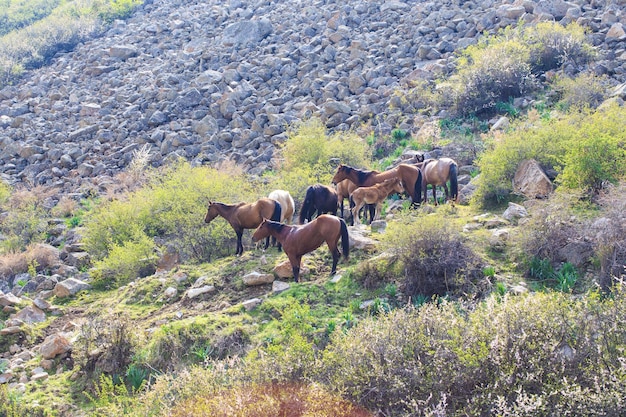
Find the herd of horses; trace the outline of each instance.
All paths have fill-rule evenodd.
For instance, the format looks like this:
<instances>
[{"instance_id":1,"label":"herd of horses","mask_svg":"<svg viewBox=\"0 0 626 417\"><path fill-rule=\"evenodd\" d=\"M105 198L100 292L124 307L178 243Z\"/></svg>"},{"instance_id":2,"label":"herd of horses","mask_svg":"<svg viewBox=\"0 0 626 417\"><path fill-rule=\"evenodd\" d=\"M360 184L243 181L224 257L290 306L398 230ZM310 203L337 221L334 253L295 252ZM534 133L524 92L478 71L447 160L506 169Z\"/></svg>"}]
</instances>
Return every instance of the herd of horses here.
<instances>
[{"instance_id":1,"label":"herd of horses","mask_svg":"<svg viewBox=\"0 0 626 417\"><path fill-rule=\"evenodd\" d=\"M295 280L298 282L302 256L316 249L326 242L332 255L333 261L331 275L336 273L337 264L341 254L347 259L349 255L349 242L347 225L344 219L337 216L337 209L344 216L344 199L349 198L353 222L360 223L359 210L368 205L371 221L380 219L383 202L392 194L408 193L414 206L427 202L428 185L432 185L434 204L437 205L436 186L443 186L446 201L458 202L458 165L452 158L425 159L414 164L400 164L386 171L362 170L342 164L338 166L332 181L336 188L320 184L311 185L307 188L299 216L299 225L292 225L295 211L295 203L288 191L276 190L253 203L240 203L232 205L216 202L209 202L205 222L209 223L219 215L231 225L237 236L236 256L243 253L242 237L244 229L256 229L252 238L255 243L266 238L264 249L269 247L270 239L287 254ZM341 237L343 251L339 251L338 244Z\"/></svg>"}]
</instances>

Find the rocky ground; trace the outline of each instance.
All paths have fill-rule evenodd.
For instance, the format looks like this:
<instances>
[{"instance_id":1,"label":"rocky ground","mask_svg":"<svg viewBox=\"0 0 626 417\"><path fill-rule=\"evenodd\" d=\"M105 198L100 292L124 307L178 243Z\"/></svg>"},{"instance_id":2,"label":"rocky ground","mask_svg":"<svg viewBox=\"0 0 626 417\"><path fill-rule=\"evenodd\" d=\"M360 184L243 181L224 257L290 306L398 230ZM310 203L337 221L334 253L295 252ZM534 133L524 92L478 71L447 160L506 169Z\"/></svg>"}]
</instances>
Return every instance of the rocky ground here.
<instances>
[{"instance_id":1,"label":"rocky ground","mask_svg":"<svg viewBox=\"0 0 626 417\"><path fill-rule=\"evenodd\" d=\"M180 156L199 164L231 159L255 174L268 169L290 123L312 115L320 116L330 130L360 129L385 134L397 127L416 132L424 121L402 112L402 103L394 93L415 78L434 78L454 69L454 52L475 42L481 33L491 33L519 21L557 20L564 23L577 22L589 28L591 41L601 52L601 59L592 65L595 72L609 75L617 83L626 81L626 14L623 0L463 1L361 1L341 2L325 0L190 1L166 0L157 2L147 1L129 21L117 21L101 36L56 57L48 67L28 73L21 84L0 90L0 170L3 178L12 183L54 186L65 192L96 190L111 182L111 177L129 164L135 151L143 147L155 167Z\"/></svg>"},{"instance_id":2,"label":"rocky ground","mask_svg":"<svg viewBox=\"0 0 626 417\"><path fill-rule=\"evenodd\" d=\"M596 73L609 75L616 84L626 82L626 1L418 1L351 2L288 0L229 1L167 0L154 3L147 1L129 21L118 21L103 35L56 57L50 66L29 73L20 85L0 90L0 171L3 179L13 184L56 186L63 193L81 194L106 187L129 164L136 150L144 149L155 167L180 156L201 165L229 159L241 164L251 173L260 173L270 167L277 148L286 138L285 128L292 122L314 115L320 117L330 130L360 129L385 134L398 127L417 133L424 121L402 112L402 103L394 93L416 78L435 78L454 69L454 52L475 42L482 32L492 32L518 21L558 20L565 23L575 21L589 28L591 41L601 52L601 58L592 65ZM90 261L76 237L59 225L58 236L65 244L62 250L46 244L38 249L54 258L52 275L21 274L0 282L0 306L9 317L0 330L2 337L16 338L6 352L0 352L0 383L23 384L48 377L68 355L76 325L66 311L63 328L50 328L39 341L28 340L29 329L61 311L47 301L53 295L60 300L88 287L81 272ZM216 290L201 282L189 283L180 294L174 277L164 285L163 298L170 300L194 299ZM497 248L507 236L494 233L490 244ZM268 284L272 278L251 275L248 280ZM484 219L476 219L470 228L486 228ZM493 220L496 228L507 226L507 218ZM251 298L245 307L256 305L258 298ZM26 366L41 355L36 367Z\"/></svg>"}]
</instances>

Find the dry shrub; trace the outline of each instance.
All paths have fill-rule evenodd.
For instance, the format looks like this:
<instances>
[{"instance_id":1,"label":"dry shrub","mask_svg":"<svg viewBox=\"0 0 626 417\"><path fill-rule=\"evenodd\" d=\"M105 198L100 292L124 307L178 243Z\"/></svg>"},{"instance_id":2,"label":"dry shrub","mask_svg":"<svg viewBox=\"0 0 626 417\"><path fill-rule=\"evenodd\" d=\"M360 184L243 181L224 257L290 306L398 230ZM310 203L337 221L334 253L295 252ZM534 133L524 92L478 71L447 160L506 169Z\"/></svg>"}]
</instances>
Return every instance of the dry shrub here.
<instances>
[{"instance_id":1,"label":"dry shrub","mask_svg":"<svg viewBox=\"0 0 626 417\"><path fill-rule=\"evenodd\" d=\"M74 199L70 197L66 196L62 196L59 200L55 207L51 210L51 214L57 217L63 217L61 218L69 217L73 216L77 211L79 207L78 202Z\"/></svg>"},{"instance_id":2,"label":"dry shrub","mask_svg":"<svg viewBox=\"0 0 626 417\"><path fill-rule=\"evenodd\" d=\"M59 264L59 251L55 248L49 245L43 244L32 244L27 247L25 252L18 253L12 252L0 256L0 277L8 278L17 274L29 272L29 267L33 266L38 272L47 270L54 266Z\"/></svg>"},{"instance_id":3,"label":"dry shrub","mask_svg":"<svg viewBox=\"0 0 626 417\"><path fill-rule=\"evenodd\" d=\"M603 215L592 226L592 232L596 232L595 248L595 252L600 264L600 269L599 284L605 290L610 288L615 281L623 283L626 278L626 270L624 266L626 263L626 184L621 184L615 187L610 187L599 197L598 201L603 210Z\"/></svg>"},{"instance_id":4,"label":"dry shrub","mask_svg":"<svg viewBox=\"0 0 626 417\"><path fill-rule=\"evenodd\" d=\"M131 362L135 350L139 343L138 335L129 319L120 315L112 316L105 316L91 317L79 328L79 335L73 349L73 357L84 373L88 383L95 383L101 373L109 375L123 375Z\"/></svg>"},{"instance_id":5,"label":"dry shrub","mask_svg":"<svg viewBox=\"0 0 626 417\"><path fill-rule=\"evenodd\" d=\"M538 200L533 203L531 217L521 230L520 239L521 255L522 261L528 261L533 258L546 259L554 266L564 261L561 250L573 242L584 242L585 231L588 227L587 221L575 213L574 208L580 201L580 195L562 192L553 194L548 200Z\"/></svg>"},{"instance_id":6,"label":"dry shrub","mask_svg":"<svg viewBox=\"0 0 626 417\"><path fill-rule=\"evenodd\" d=\"M401 286L401 291L408 296L423 295L429 297L433 295L456 294L476 294L481 292L483 284L479 281L483 277L480 259L465 242L460 233L438 216L421 216L417 219L405 218L390 226L385 237L387 244L396 249L404 265L404 282Z\"/></svg>"},{"instance_id":7,"label":"dry shrub","mask_svg":"<svg viewBox=\"0 0 626 417\"><path fill-rule=\"evenodd\" d=\"M182 402L171 410L171 416L206 416L219 417L223 416L254 417L289 417L312 416L357 417L368 417L374 415L367 411L354 405L316 384L307 385L298 383L282 384L267 383L250 386L240 386L217 392L188 399Z\"/></svg>"}]
</instances>

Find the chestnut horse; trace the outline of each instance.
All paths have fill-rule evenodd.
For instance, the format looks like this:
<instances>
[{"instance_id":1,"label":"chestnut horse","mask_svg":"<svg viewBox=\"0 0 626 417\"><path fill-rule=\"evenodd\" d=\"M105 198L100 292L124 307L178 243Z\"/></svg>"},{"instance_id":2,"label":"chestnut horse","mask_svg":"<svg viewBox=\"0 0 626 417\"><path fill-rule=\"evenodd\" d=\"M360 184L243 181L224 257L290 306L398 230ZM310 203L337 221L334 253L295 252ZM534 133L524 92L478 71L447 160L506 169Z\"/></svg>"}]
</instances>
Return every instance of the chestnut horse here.
<instances>
[{"instance_id":1,"label":"chestnut horse","mask_svg":"<svg viewBox=\"0 0 626 417\"><path fill-rule=\"evenodd\" d=\"M304 225L285 225L281 223L265 219L255 231L252 238L254 242L270 236L274 237L282 244L284 251L287 255L291 264L295 282L298 282L302 256L318 248L326 241L333 259L331 275L336 273L336 269L340 254L338 247L339 237L342 241L342 251L345 259L349 258L349 239L347 227L344 219L331 215L323 214Z\"/></svg>"},{"instance_id":2,"label":"chestnut horse","mask_svg":"<svg viewBox=\"0 0 626 417\"><path fill-rule=\"evenodd\" d=\"M446 201L452 200L454 202L458 203L458 167L456 162L450 158L445 157L438 159L427 159L415 165L421 169L423 173L423 177L422 190L425 204L427 201L427 196L428 184L432 185L434 204L438 205L436 194L436 186L443 186L445 194ZM450 181L450 190L448 190L447 182Z\"/></svg>"},{"instance_id":3,"label":"chestnut horse","mask_svg":"<svg viewBox=\"0 0 626 417\"><path fill-rule=\"evenodd\" d=\"M404 191L400 178L394 177L369 187L360 187L354 190L351 197L355 205L352 209L353 218L356 219L355 223L360 224L360 219L358 215L360 209L366 204L375 204L375 215L372 221L380 219L383 201L392 193L403 193Z\"/></svg>"},{"instance_id":4,"label":"chestnut horse","mask_svg":"<svg viewBox=\"0 0 626 417\"><path fill-rule=\"evenodd\" d=\"M354 203L351 199L350 196L354 190L358 188L354 183L347 179L346 179L336 184L336 189L339 201L339 205L340 213L341 217L345 219L344 212L344 199L348 198L350 210L354 207ZM369 209L370 219L372 221L375 215L375 205L366 204ZM351 225L354 225L354 219L352 216L351 221Z\"/></svg>"},{"instance_id":5,"label":"chestnut horse","mask_svg":"<svg viewBox=\"0 0 626 417\"><path fill-rule=\"evenodd\" d=\"M237 237L237 248L236 255L240 255L243 253L242 236L244 229L254 229L262 222L264 218L270 218L273 220L279 221L281 217L281 206L279 202L268 198L262 198L253 203L240 203L232 205L216 202L209 202L207 213L205 217L205 223L209 223L219 215L225 219L229 223L236 233ZM265 250L269 245L269 236L265 245Z\"/></svg>"},{"instance_id":6,"label":"chestnut horse","mask_svg":"<svg viewBox=\"0 0 626 417\"><path fill-rule=\"evenodd\" d=\"M334 184L344 180L348 179L360 187L365 186L371 186L387 179L397 177L401 179L404 189L412 198L413 204L417 204L421 203L422 187L422 171L414 165L400 164L394 168L383 172L372 170L373 171L360 170L343 164L338 166L337 170L332 180Z\"/></svg>"},{"instance_id":7,"label":"chestnut horse","mask_svg":"<svg viewBox=\"0 0 626 417\"><path fill-rule=\"evenodd\" d=\"M316 210L318 216L327 212L336 216L338 204L338 197L335 190L327 186L320 184L315 184L307 188L304 201L299 216L300 224L304 224L306 220L310 222Z\"/></svg>"}]
</instances>

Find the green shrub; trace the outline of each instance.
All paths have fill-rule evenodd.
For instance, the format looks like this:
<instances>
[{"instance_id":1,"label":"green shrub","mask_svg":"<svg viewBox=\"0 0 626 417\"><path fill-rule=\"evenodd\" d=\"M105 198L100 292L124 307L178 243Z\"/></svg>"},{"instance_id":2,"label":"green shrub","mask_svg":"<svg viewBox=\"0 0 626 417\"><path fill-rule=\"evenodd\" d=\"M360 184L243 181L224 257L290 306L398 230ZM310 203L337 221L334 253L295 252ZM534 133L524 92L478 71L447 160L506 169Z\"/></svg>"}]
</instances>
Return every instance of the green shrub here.
<instances>
[{"instance_id":1,"label":"green shrub","mask_svg":"<svg viewBox=\"0 0 626 417\"><path fill-rule=\"evenodd\" d=\"M591 73L581 73L574 77L557 77L552 83L552 87L559 97L558 105L562 108L566 109L575 108L583 108L587 107L594 108L598 107L608 97L609 80L604 76L597 76Z\"/></svg>"},{"instance_id":2,"label":"green shrub","mask_svg":"<svg viewBox=\"0 0 626 417\"><path fill-rule=\"evenodd\" d=\"M592 294L582 299L559 293L493 297L473 308L467 308L455 303L426 304L418 309L396 310L362 322L345 334L336 332L317 365L314 378L368 409L377 410L386 415L531 415L535 416L572 415L611 415L625 405L624 388L626 366L620 351L626 345L623 338L626 332L621 326L626 322L626 299L622 290L617 290L613 298L602 301Z\"/></svg>"},{"instance_id":3,"label":"green shrub","mask_svg":"<svg viewBox=\"0 0 626 417\"><path fill-rule=\"evenodd\" d=\"M48 16L59 4L61 0L21 0L17 1L3 0L0 4L0 36L29 25L36 21Z\"/></svg>"},{"instance_id":4,"label":"green shrub","mask_svg":"<svg viewBox=\"0 0 626 417\"><path fill-rule=\"evenodd\" d=\"M111 247L106 257L96 262L92 271L93 283L95 287L109 289L123 285L140 276L150 275L154 272L157 260L158 260L155 252L156 248L153 240L145 235L137 235L119 245L115 244ZM151 273L142 274L147 269Z\"/></svg>"},{"instance_id":5,"label":"green shrub","mask_svg":"<svg viewBox=\"0 0 626 417\"><path fill-rule=\"evenodd\" d=\"M314 118L299 123L291 128L288 132L288 138L281 152L282 162L280 169L280 178L276 178L274 185L278 188L288 189L296 200L303 199L308 186L316 183L329 184L336 168L339 163L360 167L368 167L371 163L370 151L367 141L350 132L342 132L328 135L321 120Z\"/></svg>"},{"instance_id":6,"label":"green shrub","mask_svg":"<svg viewBox=\"0 0 626 417\"><path fill-rule=\"evenodd\" d=\"M242 201L252 202L261 196L239 170L230 166L217 169L206 167L192 167L187 163L179 163L165 170L147 185L132 193L123 201L116 200L103 204L93 210L85 220L85 243L89 252L98 260L110 257L112 249L126 246L128 242L144 242L136 248L140 250L148 249L147 238L160 238L176 249L183 260L198 261L210 261L212 257L229 254L228 244L234 241L235 234L229 224L220 218L208 225L204 225L204 218L209 200L233 204Z\"/></svg>"},{"instance_id":7,"label":"green shrub","mask_svg":"<svg viewBox=\"0 0 626 417\"><path fill-rule=\"evenodd\" d=\"M493 133L490 146L477 160L481 174L477 190L474 196L475 201L483 205L488 205L496 201L506 198L512 189L511 182L520 163L527 159L536 159L542 167L557 169L559 174L555 182L566 189L585 192L589 196L593 196L607 183L616 183L626 175L626 131L622 128L626 110L616 105L607 105L593 112L585 111L570 112L557 119L546 120L538 118L538 114L531 113L528 119L512 126L511 130L505 134L501 133Z\"/></svg>"},{"instance_id":8,"label":"green shrub","mask_svg":"<svg viewBox=\"0 0 626 417\"><path fill-rule=\"evenodd\" d=\"M540 85L537 77L546 71L570 65L574 70L594 58L593 48L586 39L583 27L574 23L565 27L555 22L541 22L536 24L503 29L495 35L482 37L477 44L471 45L460 52L455 72L448 77L435 83L417 83L407 94L407 99L417 109L425 109L433 113L441 109L449 109L454 116L465 116L493 110L498 104L507 103L513 98L536 91ZM507 106L504 111L515 110Z\"/></svg>"}]
</instances>

